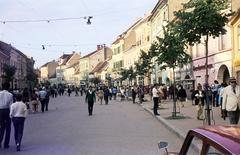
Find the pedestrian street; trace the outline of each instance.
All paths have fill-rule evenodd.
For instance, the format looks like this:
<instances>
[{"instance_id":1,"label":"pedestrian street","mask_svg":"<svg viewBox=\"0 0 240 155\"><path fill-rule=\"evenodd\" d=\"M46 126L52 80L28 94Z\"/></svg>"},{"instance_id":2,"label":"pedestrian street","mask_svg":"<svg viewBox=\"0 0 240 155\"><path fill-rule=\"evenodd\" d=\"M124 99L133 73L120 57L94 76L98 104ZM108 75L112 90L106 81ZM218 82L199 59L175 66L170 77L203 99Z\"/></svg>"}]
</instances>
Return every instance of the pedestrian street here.
<instances>
[{"instance_id":1,"label":"pedestrian street","mask_svg":"<svg viewBox=\"0 0 240 155\"><path fill-rule=\"evenodd\" d=\"M158 148L157 143L161 140L167 140L170 144L169 149L176 151L180 149L182 142L178 137L169 131L155 118L144 110L142 107L129 101L117 101L110 100L108 105L100 105L99 102L94 104L93 115L89 116L84 96L73 96L60 96L56 98L51 98L49 105L49 111L34 113L30 113L26 119L24 132L22 142L22 147L20 152L16 152L13 135L13 127L11 136L10 147L9 149L0 149L0 154L8 155L12 155L16 154L21 155L98 155L157 155L161 154Z\"/></svg>"}]
</instances>

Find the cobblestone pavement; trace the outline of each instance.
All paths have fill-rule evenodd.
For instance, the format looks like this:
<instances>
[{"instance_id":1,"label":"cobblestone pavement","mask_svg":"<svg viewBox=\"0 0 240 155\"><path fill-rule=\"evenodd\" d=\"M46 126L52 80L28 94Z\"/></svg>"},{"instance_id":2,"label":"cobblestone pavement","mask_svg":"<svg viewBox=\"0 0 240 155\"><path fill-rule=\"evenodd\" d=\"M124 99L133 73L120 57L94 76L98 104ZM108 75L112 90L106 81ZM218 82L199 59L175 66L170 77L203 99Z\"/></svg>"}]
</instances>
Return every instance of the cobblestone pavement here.
<instances>
[{"instance_id":1,"label":"cobblestone pavement","mask_svg":"<svg viewBox=\"0 0 240 155\"><path fill-rule=\"evenodd\" d=\"M84 103L84 97L80 97L70 96L72 97L63 96L55 99L51 99L48 112L42 113L29 114L28 118L26 119L24 135L22 143L22 152L16 152L13 138L13 134L11 134L11 141L9 150L0 149L0 154L8 155L12 155L16 154L21 155L147 155L158 155L162 153L157 147L157 142L160 140L166 140L170 142L169 150L178 151L182 144L182 140L171 132L154 117L145 111L143 107L132 104L128 101L118 102L120 101L110 101L110 105L100 105L99 103L95 104L93 116L88 116L87 109L87 104Z\"/></svg>"}]
</instances>

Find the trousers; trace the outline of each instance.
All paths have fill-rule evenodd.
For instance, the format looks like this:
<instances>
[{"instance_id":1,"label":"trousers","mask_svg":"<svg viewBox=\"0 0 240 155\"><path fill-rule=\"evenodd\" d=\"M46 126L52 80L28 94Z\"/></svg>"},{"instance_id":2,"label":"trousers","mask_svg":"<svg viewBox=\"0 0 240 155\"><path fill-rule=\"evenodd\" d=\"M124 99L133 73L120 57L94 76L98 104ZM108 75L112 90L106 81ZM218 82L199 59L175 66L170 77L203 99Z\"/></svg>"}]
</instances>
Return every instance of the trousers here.
<instances>
[{"instance_id":1,"label":"trousers","mask_svg":"<svg viewBox=\"0 0 240 155\"><path fill-rule=\"evenodd\" d=\"M24 126L25 118L23 117L13 117L12 119L15 132L14 135L15 140L16 144L19 144L17 145L21 146L21 143L23 135Z\"/></svg>"},{"instance_id":2,"label":"trousers","mask_svg":"<svg viewBox=\"0 0 240 155\"><path fill-rule=\"evenodd\" d=\"M9 116L10 110L8 109L0 109L0 146L4 137L5 134L4 147L10 146L9 145L10 138L11 128L11 120Z\"/></svg>"}]
</instances>

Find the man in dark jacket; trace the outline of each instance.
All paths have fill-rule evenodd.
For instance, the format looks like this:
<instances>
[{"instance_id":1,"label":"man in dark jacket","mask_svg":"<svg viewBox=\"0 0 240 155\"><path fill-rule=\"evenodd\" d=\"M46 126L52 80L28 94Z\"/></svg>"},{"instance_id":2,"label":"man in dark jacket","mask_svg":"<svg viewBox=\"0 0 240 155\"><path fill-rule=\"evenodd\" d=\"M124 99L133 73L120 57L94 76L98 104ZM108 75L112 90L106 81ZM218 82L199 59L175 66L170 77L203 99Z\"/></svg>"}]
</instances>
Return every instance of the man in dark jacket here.
<instances>
[{"instance_id":1,"label":"man in dark jacket","mask_svg":"<svg viewBox=\"0 0 240 155\"><path fill-rule=\"evenodd\" d=\"M90 117L92 115L94 102L96 102L96 96L94 91L93 91L91 86L89 86L89 89L86 94L86 98L85 99L86 103L88 103L88 107L89 115Z\"/></svg>"},{"instance_id":2,"label":"man in dark jacket","mask_svg":"<svg viewBox=\"0 0 240 155\"><path fill-rule=\"evenodd\" d=\"M186 97L187 97L186 91L181 84L179 87L180 88L177 93L177 97L179 101L180 102L182 107L184 107L184 102L186 101Z\"/></svg>"},{"instance_id":3,"label":"man in dark jacket","mask_svg":"<svg viewBox=\"0 0 240 155\"><path fill-rule=\"evenodd\" d=\"M109 99L108 101L110 94L108 87L105 87L104 90L104 96L105 104L109 104L108 103Z\"/></svg>"}]
</instances>

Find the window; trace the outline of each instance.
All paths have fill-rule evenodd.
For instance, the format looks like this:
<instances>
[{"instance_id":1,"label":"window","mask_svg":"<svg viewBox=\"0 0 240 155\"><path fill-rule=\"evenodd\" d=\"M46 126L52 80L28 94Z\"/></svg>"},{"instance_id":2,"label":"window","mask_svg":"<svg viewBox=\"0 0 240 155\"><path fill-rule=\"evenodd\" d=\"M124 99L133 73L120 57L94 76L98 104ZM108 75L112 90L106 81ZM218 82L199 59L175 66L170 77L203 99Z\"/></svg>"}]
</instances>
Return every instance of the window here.
<instances>
[{"instance_id":1,"label":"window","mask_svg":"<svg viewBox=\"0 0 240 155\"><path fill-rule=\"evenodd\" d=\"M166 20L166 12L164 12L163 15L163 20Z\"/></svg>"},{"instance_id":2,"label":"window","mask_svg":"<svg viewBox=\"0 0 240 155\"><path fill-rule=\"evenodd\" d=\"M196 57L200 57L199 46L199 44L196 44Z\"/></svg>"},{"instance_id":3,"label":"window","mask_svg":"<svg viewBox=\"0 0 240 155\"><path fill-rule=\"evenodd\" d=\"M227 39L227 35L220 35L218 39L218 45L219 51L224 50L226 49ZM238 33L238 35L239 35L239 34Z\"/></svg>"},{"instance_id":4,"label":"window","mask_svg":"<svg viewBox=\"0 0 240 155\"><path fill-rule=\"evenodd\" d=\"M119 69L119 68L123 67L123 61L121 60L122 61L118 61L113 64L113 68L115 69Z\"/></svg>"}]
</instances>

